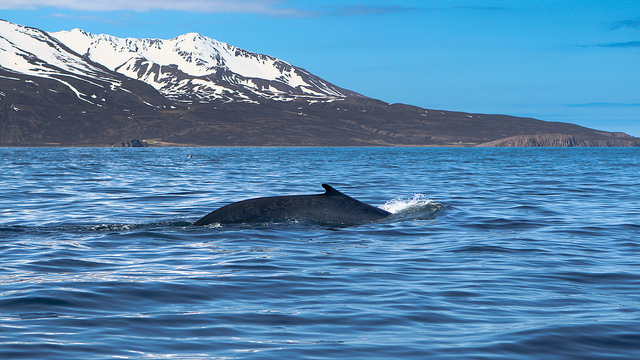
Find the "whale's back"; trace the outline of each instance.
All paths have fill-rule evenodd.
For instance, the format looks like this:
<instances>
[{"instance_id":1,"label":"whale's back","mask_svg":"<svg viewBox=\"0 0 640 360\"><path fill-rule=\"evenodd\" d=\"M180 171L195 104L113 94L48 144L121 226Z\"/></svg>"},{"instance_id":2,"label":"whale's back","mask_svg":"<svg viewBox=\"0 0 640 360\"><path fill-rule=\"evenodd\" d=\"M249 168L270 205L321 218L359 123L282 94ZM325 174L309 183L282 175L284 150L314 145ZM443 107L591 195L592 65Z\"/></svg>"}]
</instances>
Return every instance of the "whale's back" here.
<instances>
[{"instance_id":1,"label":"whale's back","mask_svg":"<svg viewBox=\"0 0 640 360\"><path fill-rule=\"evenodd\" d=\"M273 222L291 220L304 220L320 224L357 224L375 221L388 217L390 213L382 209L367 204L352 198L334 189L330 185L322 184L326 190L325 194L311 195L283 196L266 197L244 200L224 206L214 211L197 221L194 225L205 225L213 223L226 224L252 222Z\"/></svg>"}]
</instances>

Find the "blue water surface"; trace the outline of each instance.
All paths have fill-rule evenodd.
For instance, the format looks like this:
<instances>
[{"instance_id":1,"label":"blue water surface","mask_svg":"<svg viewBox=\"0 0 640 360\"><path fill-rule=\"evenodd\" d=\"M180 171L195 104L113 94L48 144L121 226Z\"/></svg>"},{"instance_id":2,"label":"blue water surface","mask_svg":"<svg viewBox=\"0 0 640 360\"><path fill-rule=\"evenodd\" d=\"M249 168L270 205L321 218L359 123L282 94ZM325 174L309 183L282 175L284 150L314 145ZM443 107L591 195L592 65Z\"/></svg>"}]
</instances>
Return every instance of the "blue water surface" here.
<instances>
[{"instance_id":1,"label":"blue water surface","mask_svg":"<svg viewBox=\"0 0 640 360\"><path fill-rule=\"evenodd\" d=\"M342 148L0 148L0 359L552 359L638 359L640 353L640 149ZM444 205L430 216L401 218L349 227L331 227L300 223L254 224L196 227L189 224L211 211L230 202L254 197L322 193L321 183L329 183L342 192L375 206L421 194Z\"/></svg>"}]
</instances>

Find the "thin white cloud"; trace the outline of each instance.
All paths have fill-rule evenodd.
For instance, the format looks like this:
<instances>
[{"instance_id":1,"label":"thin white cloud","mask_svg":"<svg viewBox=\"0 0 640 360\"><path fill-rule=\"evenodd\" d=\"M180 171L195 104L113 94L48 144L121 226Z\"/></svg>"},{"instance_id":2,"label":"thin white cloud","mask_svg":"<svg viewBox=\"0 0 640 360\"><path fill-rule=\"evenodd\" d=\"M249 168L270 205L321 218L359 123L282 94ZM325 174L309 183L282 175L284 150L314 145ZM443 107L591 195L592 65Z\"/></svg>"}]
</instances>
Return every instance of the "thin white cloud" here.
<instances>
[{"instance_id":1,"label":"thin white cloud","mask_svg":"<svg viewBox=\"0 0 640 360\"><path fill-rule=\"evenodd\" d=\"M46 16L46 17L73 20L89 21L91 22L102 23L119 26L124 26L131 21L126 15L122 15L116 19L110 19L110 18L97 15L73 15L61 13L55 13Z\"/></svg>"},{"instance_id":2,"label":"thin white cloud","mask_svg":"<svg viewBox=\"0 0 640 360\"><path fill-rule=\"evenodd\" d=\"M422 11L422 9L410 7L398 6L378 6L359 4L346 6L332 7L318 13L322 15L347 16L355 16L378 15L397 13L410 12Z\"/></svg>"},{"instance_id":3,"label":"thin white cloud","mask_svg":"<svg viewBox=\"0 0 640 360\"><path fill-rule=\"evenodd\" d=\"M362 4L357 4L353 5L331 7L318 12L318 13L322 15L349 16L359 16L401 13L439 12L446 11L503 11L507 8L499 7L462 6L444 7L413 7L394 5L382 6Z\"/></svg>"},{"instance_id":4,"label":"thin white cloud","mask_svg":"<svg viewBox=\"0 0 640 360\"><path fill-rule=\"evenodd\" d=\"M602 108L625 108L640 107L640 103L608 103L604 102L606 103L594 103L572 104L566 106L575 107L579 107Z\"/></svg>"},{"instance_id":5,"label":"thin white cloud","mask_svg":"<svg viewBox=\"0 0 640 360\"><path fill-rule=\"evenodd\" d=\"M118 0L98 1L76 0L0 0L0 9L26 9L53 8L80 11L92 11L96 12L109 11L139 11L162 10L217 13L251 13L275 16L300 17L309 16L308 12L286 6L286 1L280 0L156 0Z\"/></svg>"},{"instance_id":6,"label":"thin white cloud","mask_svg":"<svg viewBox=\"0 0 640 360\"><path fill-rule=\"evenodd\" d=\"M635 48L640 47L640 41L629 41L625 42L616 42L600 44L596 45L596 46L600 47L611 48Z\"/></svg>"},{"instance_id":7,"label":"thin white cloud","mask_svg":"<svg viewBox=\"0 0 640 360\"><path fill-rule=\"evenodd\" d=\"M366 4L366 1L352 5L326 7L318 3L314 4L315 9L302 9L290 4L290 0L112 0L102 1L80 0L0 0L0 9L27 9L52 8L62 10L84 11L89 12L124 11L140 12L158 10L210 13L234 13L257 14L279 17L296 17L300 18L309 17L340 16L358 16L381 15L397 13L470 10L475 11L487 11L504 10L504 8L496 7L447 7L439 8L411 7L392 5L383 6Z\"/></svg>"}]
</instances>

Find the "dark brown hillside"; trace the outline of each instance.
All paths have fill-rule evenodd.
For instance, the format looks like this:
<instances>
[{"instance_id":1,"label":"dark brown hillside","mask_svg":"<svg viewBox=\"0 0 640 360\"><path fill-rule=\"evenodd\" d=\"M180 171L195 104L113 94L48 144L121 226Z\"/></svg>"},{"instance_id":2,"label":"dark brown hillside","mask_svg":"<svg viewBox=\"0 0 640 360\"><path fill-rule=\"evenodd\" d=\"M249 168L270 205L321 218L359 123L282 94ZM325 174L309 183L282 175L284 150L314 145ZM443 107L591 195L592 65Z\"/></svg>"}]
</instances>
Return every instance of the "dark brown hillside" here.
<instances>
[{"instance_id":1,"label":"dark brown hillside","mask_svg":"<svg viewBox=\"0 0 640 360\"><path fill-rule=\"evenodd\" d=\"M0 145L34 146L104 145L122 136L128 136L132 134L129 130L139 129L136 118L148 118L160 109L169 108L174 105L148 85L120 76L125 90L110 90L110 83L93 80L87 81L72 77L58 76L63 81L73 86L78 91L79 95L61 82L56 80L13 73L0 69Z\"/></svg>"},{"instance_id":2,"label":"dark brown hillside","mask_svg":"<svg viewBox=\"0 0 640 360\"><path fill-rule=\"evenodd\" d=\"M597 131L571 124L546 122L534 119L497 115L473 114L424 109L400 104L390 104L367 98L349 98L342 101L323 103L263 101L259 104L240 103L195 105L180 115L180 120L168 120L167 124L174 124L148 137L172 143L185 144L237 146L434 146L470 146L519 135L553 133L572 134L581 138L594 140L607 139L614 146L628 146L627 143L616 143L619 139L616 134Z\"/></svg>"},{"instance_id":3,"label":"dark brown hillside","mask_svg":"<svg viewBox=\"0 0 640 360\"><path fill-rule=\"evenodd\" d=\"M211 146L474 146L480 144L487 146L534 146L522 141L499 141L503 139L541 134L566 134L579 140L573 146L638 146L638 138L598 131L571 124L547 122L529 118L432 110L401 104L389 104L369 98L355 97L331 102L283 101L260 99L259 104L242 102L178 103L165 98L149 85L119 75L123 83L121 89L113 90L107 82L59 76L79 93L57 80L12 73L0 69L0 146L110 146L135 139L146 140L151 146L182 145ZM537 141L535 146L565 146L555 142Z\"/></svg>"}]
</instances>

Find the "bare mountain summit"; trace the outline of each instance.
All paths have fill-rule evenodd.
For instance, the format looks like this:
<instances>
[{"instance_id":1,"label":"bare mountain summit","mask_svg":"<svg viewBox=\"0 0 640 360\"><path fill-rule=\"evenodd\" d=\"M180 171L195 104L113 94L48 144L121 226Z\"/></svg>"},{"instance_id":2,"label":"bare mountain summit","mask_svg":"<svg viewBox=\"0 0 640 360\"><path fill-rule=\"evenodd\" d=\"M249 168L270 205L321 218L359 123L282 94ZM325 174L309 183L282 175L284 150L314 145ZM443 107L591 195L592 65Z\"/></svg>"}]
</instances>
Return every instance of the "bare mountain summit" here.
<instances>
[{"instance_id":1,"label":"bare mountain summit","mask_svg":"<svg viewBox=\"0 0 640 360\"><path fill-rule=\"evenodd\" d=\"M576 125L500 115L474 114L427 109L401 104L388 104L336 86L300 68L270 56L250 52L194 33L186 34L170 40L121 38L76 30L50 33L0 20L0 146L85 146L134 145L263 146L472 146L482 144L489 146L640 146L640 139L623 134L598 131Z\"/></svg>"}]
</instances>

